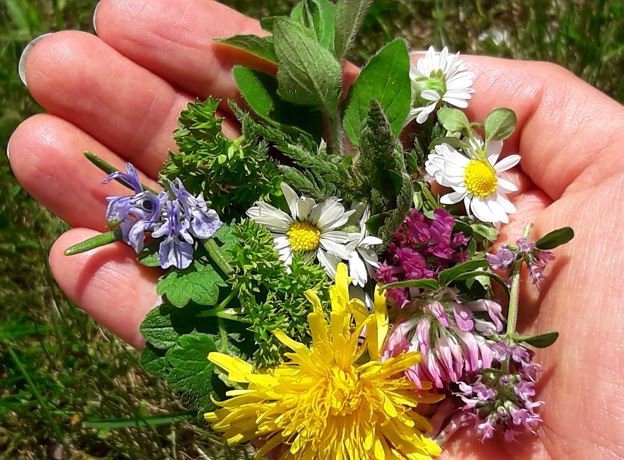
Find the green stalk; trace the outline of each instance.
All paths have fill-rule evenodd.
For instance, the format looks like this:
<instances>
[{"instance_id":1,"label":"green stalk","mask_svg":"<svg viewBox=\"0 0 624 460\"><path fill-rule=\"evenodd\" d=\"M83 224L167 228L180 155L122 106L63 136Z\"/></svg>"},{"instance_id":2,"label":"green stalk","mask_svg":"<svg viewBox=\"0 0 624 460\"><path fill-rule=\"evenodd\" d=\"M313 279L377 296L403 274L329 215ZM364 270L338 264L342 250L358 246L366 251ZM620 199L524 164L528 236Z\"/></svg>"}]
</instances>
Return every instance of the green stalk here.
<instances>
[{"instance_id":1,"label":"green stalk","mask_svg":"<svg viewBox=\"0 0 624 460\"><path fill-rule=\"evenodd\" d=\"M511 286L510 293L508 314L506 334L506 338L512 338L516 331L519 302L519 294L521 270L523 261L519 260L514 263L513 270L513 274L511 278ZM524 229L523 234L524 237L528 237L532 228L533 224L527 224Z\"/></svg>"},{"instance_id":2,"label":"green stalk","mask_svg":"<svg viewBox=\"0 0 624 460\"><path fill-rule=\"evenodd\" d=\"M211 238L203 243L204 247L213 261L215 262L225 275L231 275L234 271L233 267L229 263L224 256L222 250L215 241L215 240Z\"/></svg>"}]
</instances>

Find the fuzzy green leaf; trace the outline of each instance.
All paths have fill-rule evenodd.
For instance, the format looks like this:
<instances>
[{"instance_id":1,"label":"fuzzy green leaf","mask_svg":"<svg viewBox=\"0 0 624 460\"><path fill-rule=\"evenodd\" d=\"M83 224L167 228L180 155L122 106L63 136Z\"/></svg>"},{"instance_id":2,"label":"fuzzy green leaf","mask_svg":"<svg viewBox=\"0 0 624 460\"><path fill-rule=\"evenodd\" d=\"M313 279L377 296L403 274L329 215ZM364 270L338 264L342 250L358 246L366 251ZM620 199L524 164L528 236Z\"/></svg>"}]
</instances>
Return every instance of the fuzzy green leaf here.
<instances>
[{"instance_id":1,"label":"fuzzy green leaf","mask_svg":"<svg viewBox=\"0 0 624 460\"><path fill-rule=\"evenodd\" d=\"M357 33L360 28L369 7L372 2L371 0L339 0L337 4L336 34L335 37L335 55L338 60L344 59L350 48Z\"/></svg>"},{"instance_id":2,"label":"fuzzy green leaf","mask_svg":"<svg viewBox=\"0 0 624 460\"><path fill-rule=\"evenodd\" d=\"M511 136L515 129L517 120L515 113L513 110L506 108L497 108L489 113L484 123L484 128L486 141L494 139L499 140L503 140Z\"/></svg>"},{"instance_id":3,"label":"fuzzy green leaf","mask_svg":"<svg viewBox=\"0 0 624 460\"><path fill-rule=\"evenodd\" d=\"M211 306L216 304L219 298L219 287L225 287L226 284L221 277L214 269L211 265L202 265L195 262L192 266L185 270L180 271L176 270L171 272L159 281L157 287L157 294L164 295L171 304L180 308L185 306L191 301L197 304L207 306Z\"/></svg>"},{"instance_id":4,"label":"fuzzy green leaf","mask_svg":"<svg viewBox=\"0 0 624 460\"><path fill-rule=\"evenodd\" d=\"M286 130L285 126L293 126L311 134L316 139L320 138L323 126L322 116L318 110L306 109L282 100L277 94L278 83L274 77L265 73L239 66L233 68L234 79L243 97L251 109L258 115L268 121L273 122L279 128Z\"/></svg>"},{"instance_id":5,"label":"fuzzy green leaf","mask_svg":"<svg viewBox=\"0 0 624 460\"><path fill-rule=\"evenodd\" d=\"M188 306L183 309L164 304L151 310L146 316L140 327L140 331L147 342L159 350L167 350L173 346L181 335L190 333L198 324L196 316L199 311L198 306ZM200 308L205 311L205 306Z\"/></svg>"},{"instance_id":6,"label":"fuzzy green leaf","mask_svg":"<svg viewBox=\"0 0 624 460\"><path fill-rule=\"evenodd\" d=\"M574 238L574 230L570 227L563 227L550 232L538 240L537 240L535 244L538 249L545 250L550 250L567 243Z\"/></svg>"},{"instance_id":7,"label":"fuzzy green leaf","mask_svg":"<svg viewBox=\"0 0 624 460\"><path fill-rule=\"evenodd\" d=\"M334 113L337 109L342 81L342 71L340 65L329 51L325 49L314 39L307 34L303 27L292 21L280 18L276 20L273 29L277 57L279 62L277 75L278 85L278 93L284 100L296 104L319 107L330 113Z\"/></svg>"},{"instance_id":8,"label":"fuzzy green leaf","mask_svg":"<svg viewBox=\"0 0 624 460\"><path fill-rule=\"evenodd\" d=\"M550 346L555 343L559 336L559 332L550 332L532 336L520 336L518 339L521 341L537 348L546 348Z\"/></svg>"},{"instance_id":9,"label":"fuzzy green leaf","mask_svg":"<svg viewBox=\"0 0 624 460\"><path fill-rule=\"evenodd\" d=\"M328 50L333 50L334 46L334 36L336 24L336 5L328 0L305 0L300 3L292 10L291 19L311 30L314 34L319 44L324 48Z\"/></svg>"},{"instance_id":10,"label":"fuzzy green leaf","mask_svg":"<svg viewBox=\"0 0 624 460\"><path fill-rule=\"evenodd\" d=\"M219 43L239 49L244 51L269 62L276 64L277 62L277 56L276 56L272 37L261 37L254 35L237 35L229 38L214 40Z\"/></svg>"},{"instance_id":11,"label":"fuzzy green leaf","mask_svg":"<svg viewBox=\"0 0 624 460\"><path fill-rule=\"evenodd\" d=\"M464 273L473 271L478 268L487 267L489 263L484 259L475 259L454 266L441 272L438 277L439 282L443 285L447 285L456 279Z\"/></svg>"},{"instance_id":12,"label":"fuzzy green leaf","mask_svg":"<svg viewBox=\"0 0 624 460\"><path fill-rule=\"evenodd\" d=\"M360 143L361 132L370 109L371 101L378 100L392 128L393 134L399 134L408 115L411 103L411 85L409 75L409 57L407 47L403 40L397 39L387 45L373 57L363 69L355 83L350 90L343 124L345 132L349 138L357 147Z\"/></svg>"},{"instance_id":13,"label":"fuzzy green leaf","mask_svg":"<svg viewBox=\"0 0 624 460\"><path fill-rule=\"evenodd\" d=\"M447 131L455 133L470 131L470 123L464 112L460 110L451 108L443 107L438 110L437 115L438 120Z\"/></svg>"}]
</instances>

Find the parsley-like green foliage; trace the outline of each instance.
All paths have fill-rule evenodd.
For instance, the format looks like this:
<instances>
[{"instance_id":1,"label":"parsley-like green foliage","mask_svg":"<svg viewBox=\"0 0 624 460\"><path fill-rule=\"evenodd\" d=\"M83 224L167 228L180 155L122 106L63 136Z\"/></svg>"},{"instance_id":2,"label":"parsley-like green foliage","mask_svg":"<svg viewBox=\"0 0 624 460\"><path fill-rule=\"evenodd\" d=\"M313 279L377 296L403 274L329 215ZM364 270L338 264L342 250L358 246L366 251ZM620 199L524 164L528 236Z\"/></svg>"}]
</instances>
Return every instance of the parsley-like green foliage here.
<instances>
[{"instance_id":1,"label":"parsley-like green foliage","mask_svg":"<svg viewBox=\"0 0 624 460\"><path fill-rule=\"evenodd\" d=\"M205 101L192 103L179 116L179 128L175 133L175 138L180 154L171 153L169 161L165 164L161 172L162 177L172 180L179 177L184 178L184 184L191 194L203 193L205 198L211 202L211 206L226 222L239 217L256 201L261 199L270 200L272 196L280 194L279 189L281 178L275 161L268 155L268 144L246 136L233 140L227 139L221 130L222 120L216 113L219 104L218 100L209 98Z\"/></svg>"},{"instance_id":2,"label":"parsley-like green foliage","mask_svg":"<svg viewBox=\"0 0 624 460\"><path fill-rule=\"evenodd\" d=\"M275 249L272 236L264 227L250 220L246 220L235 227L235 233L242 243L231 250L236 273L230 280L233 292L237 293L244 317L252 322L249 330L253 332L257 348L253 356L254 365L262 368L272 365L280 360L284 352L288 351L274 335L273 331L279 328L293 339L308 344L310 340L307 316L311 311L311 306L304 294L309 289L314 290L322 300L327 300L330 281L322 267L305 261L303 257L295 255L288 274Z\"/></svg>"},{"instance_id":3,"label":"parsley-like green foliage","mask_svg":"<svg viewBox=\"0 0 624 460\"><path fill-rule=\"evenodd\" d=\"M256 119L236 105L231 103L232 109L242 125L243 133L246 138L255 138L262 139L273 148L275 157L281 160L278 167L284 181L305 195L320 201L334 196L349 200L355 187L350 166L350 158L345 158L338 155L328 153L326 144L322 142L319 146L308 133L293 127L280 129L263 120Z\"/></svg>"}]
</instances>

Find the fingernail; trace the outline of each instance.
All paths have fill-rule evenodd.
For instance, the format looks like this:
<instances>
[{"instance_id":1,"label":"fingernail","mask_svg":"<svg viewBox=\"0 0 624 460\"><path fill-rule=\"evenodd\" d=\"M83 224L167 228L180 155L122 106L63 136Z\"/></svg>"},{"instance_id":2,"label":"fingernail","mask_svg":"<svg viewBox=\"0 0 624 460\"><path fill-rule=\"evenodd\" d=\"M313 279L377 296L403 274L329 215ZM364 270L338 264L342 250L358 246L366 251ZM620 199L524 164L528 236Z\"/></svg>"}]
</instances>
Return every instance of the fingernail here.
<instances>
[{"instance_id":1,"label":"fingernail","mask_svg":"<svg viewBox=\"0 0 624 460\"><path fill-rule=\"evenodd\" d=\"M97 34L97 26L96 22L97 17L98 9L101 3L101 1L96 4L93 14L93 28L96 34Z\"/></svg>"},{"instance_id":2,"label":"fingernail","mask_svg":"<svg viewBox=\"0 0 624 460\"><path fill-rule=\"evenodd\" d=\"M7 143L6 150L6 155L9 160L10 160L10 147L13 135L11 135Z\"/></svg>"},{"instance_id":3,"label":"fingernail","mask_svg":"<svg viewBox=\"0 0 624 460\"><path fill-rule=\"evenodd\" d=\"M18 72L20 79L25 86L28 87L26 79L26 65L28 56L37 43L46 37L53 33L47 33L37 37L30 42L24 49L21 55L18 66Z\"/></svg>"}]
</instances>

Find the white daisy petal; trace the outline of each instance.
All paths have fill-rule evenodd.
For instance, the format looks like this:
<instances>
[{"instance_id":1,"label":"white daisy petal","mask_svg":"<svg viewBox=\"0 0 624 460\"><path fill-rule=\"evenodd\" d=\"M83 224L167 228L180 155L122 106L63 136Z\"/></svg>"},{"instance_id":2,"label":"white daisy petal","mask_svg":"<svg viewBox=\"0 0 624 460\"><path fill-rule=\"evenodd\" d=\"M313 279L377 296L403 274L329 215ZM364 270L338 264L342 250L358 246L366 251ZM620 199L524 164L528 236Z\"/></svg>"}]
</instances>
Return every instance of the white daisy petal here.
<instances>
[{"instance_id":1,"label":"white daisy petal","mask_svg":"<svg viewBox=\"0 0 624 460\"><path fill-rule=\"evenodd\" d=\"M504 189L508 191L513 192L518 190L518 187L510 181L503 179L499 177L498 179L497 177L498 183L503 189Z\"/></svg>"},{"instance_id":2,"label":"white daisy petal","mask_svg":"<svg viewBox=\"0 0 624 460\"><path fill-rule=\"evenodd\" d=\"M267 227L268 230L272 232L282 233L286 233L294 220L288 214L264 202L258 202L257 205L247 210L247 216L256 222Z\"/></svg>"},{"instance_id":3,"label":"white daisy petal","mask_svg":"<svg viewBox=\"0 0 624 460\"><path fill-rule=\"evenodd\" d=\"M506 171L514 167L519 163L521 159L521 155L509 155L494 165L494 168L498 173Z\"/></svg>"},{"instance_id":4,"label":"white daisy petal","mask_svg":"<svg viewBox=\"0 0 624 460\"><path fill-rule=\"evenodd\" d=\"M437 91L426 89L428 90L423 90L420 95L423 99L434 102L436 102L440 100L440 95Z\"/></svg>"},{"instance_id":5,"label":"white daisy petal","mask_svg":"<svg viewBox=\"0 0 624 460\"><path fill-rule=\"evenodd\" d=\"M495 222L509 223L509 220L507 214L503 208L496 199L491 199L491 198L485 201L491 213L495 218Z\"/></svg>"},{"instance_id":6,"label":"white daisy petal","mask_svg":"<svg viewBox=\"0 0 624 460\"><path fill-rule=\"evenodd\" d=\"M487 144L486 155L490 164L494 165L497 161L502 150L503 141L498 140L490 140Z\"/></svg>"},{"instance_id":7,"label":"white daisy petal","mask_svg":"<svg viewBox=\"0 0 624 460\"><path fill-rule=\"evenodd\" d=\"M295 191L287 184L283 181L281 184L281 189L287 202L293 220L298 220L298 209L299 197Z\"/></svg>"},{"instance_id":8,"label":"white daisy petal","mask_svg":"<svg viewBox=\"0 0 624 460\"><path fill-rule=\"evenodd\" d=\"M351 252L347 246L335 241L330 238L326 238L323 234L320 239L320 247L326 250L330 253L341 259L345 260L349 258Z\"/></svg>"},{"instance_id":9,"label":"white daisy petal","mask_svg":"<svg viewBox=\"0 0 624 460\"><path fill-rule=\"evenodd\" d=\"M326 271L333 280L336 275L337 267L341 260L332 255L327 253L320 248L317 252L317 257L320 264L324 267Z\"/></svg>"},{"instance_id":10,"label":"white daisy petal","mask_svg":"<svg viewBox=\"0 0 624 460\"><path fill-rule=\"evenodd\" d=\"M444 204L450 205L455 204L461 201L465 198L466 194L466 192L462 193L458 192L452 192L441 197L440 201L443 205Z\"/></svg>"},{"instance_id":11,"label":"white daisy petal","mask_svg":"<svg viewBox=\"0 0 624 460\"><path fill-rule=\"evenodd\" d=\"M516 208L505 196L501 194L497 194L497 198L496 199L498 203L502 206L505 211L506 212L510 214L516 212Z\"/></svg>"},{"instance_id":12,"label":"white daisy petal","mask_svg":"<svg viewBox=\"0 0 624 460\"><path fill-rule=\"evenodd\" d=\"M476 218L484 222L497 222L496 216L493 215L488 206L482 199L474 197L471 201L471 209Z\"/></svg>"},{"instance_id":13,"label":"white daisy petal","mask_svg":"<svg viewBox=\"0 0 624 460\"><path fill-rule=\"evenodd\" d=\"M354 285L363 287L366 283L367 279L367 271L366 266L364 262L356 251L354 251L349 258L349 275Z\"/></svg>"}]
</instances>

